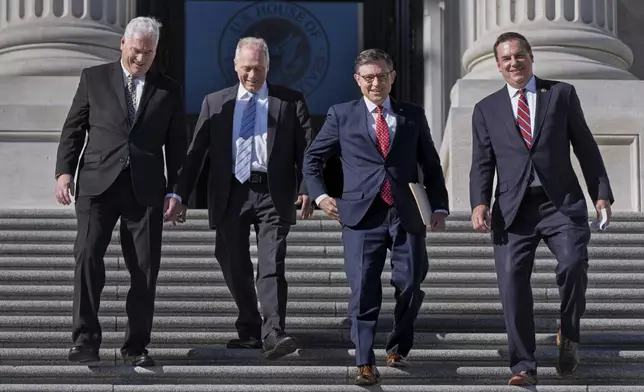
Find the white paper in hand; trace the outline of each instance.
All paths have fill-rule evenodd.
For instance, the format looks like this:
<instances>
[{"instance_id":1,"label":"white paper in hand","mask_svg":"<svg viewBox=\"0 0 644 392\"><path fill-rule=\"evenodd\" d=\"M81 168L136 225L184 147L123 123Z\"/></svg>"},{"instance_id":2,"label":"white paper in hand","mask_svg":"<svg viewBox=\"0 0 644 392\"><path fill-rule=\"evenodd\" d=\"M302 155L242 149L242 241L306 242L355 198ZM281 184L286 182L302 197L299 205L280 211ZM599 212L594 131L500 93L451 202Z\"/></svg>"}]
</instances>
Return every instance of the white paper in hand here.
<instances>
[{"instance_id":1,"label":"white paper in hand","mask_svg":"<svg viewBox=\"0 0 644 392\"><path fill-rule=\"evenodd\" d=\"M431 206L429 202L425 188L422 184L416 183L408 183L418 208L423 222L427 226L431 226L431 221L432 211Z\"/></svg>"},{"instance_id":2,"label":"white paper in hand","mask_svg":"<svg viewBox=\"0 0 644 392\"><path fill-rule=\"evenodd\" d=\"M602 208L600 212L601 217L601 221L596 220L592 221L590 226L592 230L599 231L605 231L607 227L608 222L608 218L606 210Z\"/></svg>"}]
</instances>

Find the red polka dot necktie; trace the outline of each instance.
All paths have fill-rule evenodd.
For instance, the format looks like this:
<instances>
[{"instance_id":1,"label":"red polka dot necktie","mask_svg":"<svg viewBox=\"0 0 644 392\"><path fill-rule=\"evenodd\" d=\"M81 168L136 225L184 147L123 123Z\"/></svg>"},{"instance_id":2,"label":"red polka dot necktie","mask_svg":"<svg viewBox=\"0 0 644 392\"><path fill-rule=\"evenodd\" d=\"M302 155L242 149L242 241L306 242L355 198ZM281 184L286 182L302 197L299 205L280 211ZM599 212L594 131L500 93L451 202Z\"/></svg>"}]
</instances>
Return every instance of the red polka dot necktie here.
<instances>
[{"instance_id":1,"label":"red polka dot necktie","mask_svg":"<svg viewBox=\"0 0 644 392\"><path fill-rule=\"evenodd\" d=\"M390 147L390 141L389 128L383 116L383 108L379 105L377 109L376 130L377 144L378 149L383 158L386 158ZM393 205L393 200L390 183L385 174L385 178L381 186L380 195L383 200L389 205Z\"/></svg>"}]
</instances>

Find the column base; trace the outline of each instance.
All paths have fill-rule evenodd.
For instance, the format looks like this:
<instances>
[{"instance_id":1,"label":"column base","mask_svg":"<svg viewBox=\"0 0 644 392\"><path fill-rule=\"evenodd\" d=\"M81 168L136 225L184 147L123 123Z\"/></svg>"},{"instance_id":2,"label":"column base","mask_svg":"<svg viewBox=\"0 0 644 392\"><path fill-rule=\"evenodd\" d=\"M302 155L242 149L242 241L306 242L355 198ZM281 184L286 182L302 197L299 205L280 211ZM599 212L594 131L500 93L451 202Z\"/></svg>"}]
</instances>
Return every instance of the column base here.
<instances>
[{"instance_id":1,"label":"column base","mask_svg":"<svg viewBox=\"0 0 644 392\"><path fill-rule=\"evenodd\" d=\"M644 87L644 81L592 80L564 80L574 85L580 98L588 124L600 148L608 173L615 198L613 211L644 212L644 164L642 163L640 142L644 137L644 130L641 126L644 121L644 103L639 98ZM451 91L452 102L440 152L450 198L450 210L455 211L470 211L469 190L469 175L471 163L472 145L471 120L474 106L479 100L499 89L504 85L503 81L467 79L460 79ZM585 183L577 160L573 159L573 166L585 194L590 211L593 205L585 190Z\"/></svg>"},{"instance_id":2,"label":"column base","mask_svg":"<svg viewBox=\"0 0 644 392\"><path fill-rule=\"evenodd\" d=\"M0 208L52 208L59 207L54 196L54 175L57 147L62 126L78 84L79 77L0 77L0 90L11 94L0 94L0 155L3 163L0 167L0 177L3 185L0 189Z\"/></svg>"}]
</instances>

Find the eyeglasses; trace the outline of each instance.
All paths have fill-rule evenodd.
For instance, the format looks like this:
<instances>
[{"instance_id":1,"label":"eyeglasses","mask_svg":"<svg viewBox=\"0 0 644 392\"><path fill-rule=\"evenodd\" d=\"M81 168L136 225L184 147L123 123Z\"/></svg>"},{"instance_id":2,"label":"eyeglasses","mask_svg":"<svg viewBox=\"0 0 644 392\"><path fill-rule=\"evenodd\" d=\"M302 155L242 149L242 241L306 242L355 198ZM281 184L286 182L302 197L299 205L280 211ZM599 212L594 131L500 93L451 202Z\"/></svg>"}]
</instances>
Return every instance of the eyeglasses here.
<instances>
[{"instance_id":1,"label":"eyeglasses","mask_svg":"<svg viewBox=\"0 0 644 392\"><path fill-rule=\"evenodd\" d=\"M377 78L380 83L384 83L388 81L388 76L394 71L390 71L388 72L375 75L370 74L368 75L359 75L365 82L370 83L368 84L373 83L376 78Z\"/></svg>"}]
</instances>

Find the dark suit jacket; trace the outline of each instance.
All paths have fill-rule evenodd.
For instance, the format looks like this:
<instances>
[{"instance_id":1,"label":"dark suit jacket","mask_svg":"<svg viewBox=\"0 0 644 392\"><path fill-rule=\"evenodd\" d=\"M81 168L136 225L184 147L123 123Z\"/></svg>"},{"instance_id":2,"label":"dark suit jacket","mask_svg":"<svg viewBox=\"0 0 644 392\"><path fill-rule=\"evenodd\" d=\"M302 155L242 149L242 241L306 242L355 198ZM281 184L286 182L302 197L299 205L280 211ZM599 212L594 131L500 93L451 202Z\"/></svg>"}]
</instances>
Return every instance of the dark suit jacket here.
<instances>
[{"instance_id":1,"label":"dark suit jacket","mask_svg":"<svg viewBox=\"0 0 644 392\"><path fill-rule=\"evenodd\" d=\"M492 186L495 170L498 174L498 182L495 193L497 206L492 211L503 219L506 228L511 225L518 210L528 185L530 170L534 168L547 195L560 212L568 216L580 218L587 217L587 207L583 193L571 164L570 144L579 160L591 199L595 202L599 199L614 201L609 181L599 149L587 125L574 87L566 83L536 78L537 102L532 148L528 149L517 128L508 91L506 86L477 103L474 109L472 121L473 143L472 164L470 174L470 200L472 208L482 204L489 206L492 194Z\"/></svg>"},{"instance_id":2,"label":"dark suit jacket","mask_svg":"<svg viewBox=\"0 0 644 392\"><path fill-rule=\"evenodd\" d=\"M311 130L310 118L306 102L302 93L279 85L268 84L268 113L267 136L268 163L267 172L270 194L275 207L283 221L292 224L296 224L296 202L298 194L306 194L306 188L302 180L302 160L305 149L310 140ZM233 174L232 138L234 109L238 90L238 84L208 95L204 99L192 142L189 149L179 180L178 194L187 201L195 186L206 155L209 151L210 165L210 177L208 183L208 205L210 226L214 228L220 223L227 206Z\"/></svg>"},{"instance_id":3,"label":"dark suit jacket","mask_svg":"<svg viewBox=\"0 0 644 392\"><path fill-rule=\"evenodd\" d=\"M378 150L374 132L368 128L367 116L371 116L363 99L361 99L332 106L328 111L327 118L321 130L306 152L304 163L304 176L310 195L314 199L325 193L322 170L325 159L332 154L338 154L341 158L344 180L344 187L342 197L336 199L341 222L348 226L355 226L364 218L379 192L386 175L390 181L394 203L404 228L409 232L423 234L426 230L408 184L419 180L418 166L420 165L428 197L433 210L441 209L448 210L448 197L440 161L432 140L430 130L423 109L411 104L391 101L397 124L395 135L390 145L390 150L385 160Z\"/></svg>"},{"instance_id":4,"label":"dark suit jacket","mask_svg":"<svg viewBox=\"0 0 644 392\"><path fill-rule=\"evenodd\" d=\"M128 124L123 72L120 61L88 68L82 71L79 84L61 134L57 155L56 174L75 174L78 165L79 174L76 195L93 196L102 194L114 181L123 169L126 158L130 156L130 168L135 194L140 204L148 206L162 206L165 193L174 191L179 169L185 155L187 138L181 87L178 83L160 74L148 73L133 127ZM79 157L87 136L87 145L79 163ZM164 173L164 145L167 174L167 182Z\"/></svg>"}]
</instances>

